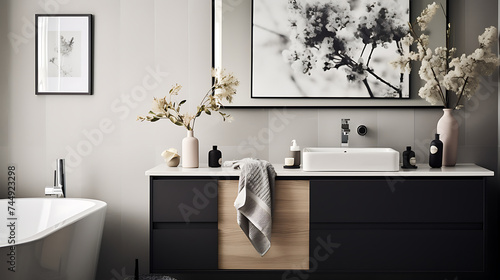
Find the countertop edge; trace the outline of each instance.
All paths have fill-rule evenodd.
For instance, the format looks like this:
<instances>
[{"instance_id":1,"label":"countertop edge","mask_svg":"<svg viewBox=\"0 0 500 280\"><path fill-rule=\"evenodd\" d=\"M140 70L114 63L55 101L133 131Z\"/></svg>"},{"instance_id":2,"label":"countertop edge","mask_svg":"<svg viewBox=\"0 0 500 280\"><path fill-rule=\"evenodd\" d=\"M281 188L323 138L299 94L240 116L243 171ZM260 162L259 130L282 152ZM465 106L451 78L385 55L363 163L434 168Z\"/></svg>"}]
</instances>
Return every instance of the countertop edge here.
<instances>
[{"instance_id":1,"label":"countertop edge","mask_svg":"<svg viewBox=\"0 0 500 280\"><path fill-rule=\"evenodd\" d=\"M494 176L494 172L485 168L479 166L475 164L467 163L459 164L453 167L431 168L425 164L420 164L417 169L411 170L400 169L399 171L389 172L368 172L362 171L356 172L336 171L338 172L322 171L304 171L301 169L284 169L282 165L278 164L273 164L278 177L369 177L490 177ZM190 177L226 177L239 176L240 171L229 167L210 168L207 166L203 166L196 168L168 167L166 164L161 164L145 172L145 176Z\"/></svg>"}]
</instances>

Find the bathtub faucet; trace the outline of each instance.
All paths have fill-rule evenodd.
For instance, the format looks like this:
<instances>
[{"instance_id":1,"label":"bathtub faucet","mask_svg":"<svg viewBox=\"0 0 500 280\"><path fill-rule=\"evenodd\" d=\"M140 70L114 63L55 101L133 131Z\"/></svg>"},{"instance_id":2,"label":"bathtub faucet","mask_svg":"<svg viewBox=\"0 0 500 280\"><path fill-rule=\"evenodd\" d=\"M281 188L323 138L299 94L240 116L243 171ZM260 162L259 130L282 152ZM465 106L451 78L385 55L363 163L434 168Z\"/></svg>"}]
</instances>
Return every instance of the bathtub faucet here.
<instances>
[{"instance_id":1,"label":"bathtub faucet","mask_svg":"<svg viewBox=\"0 0 500 280\"><path fill-rule=\"evenodd\" d=\"M66 197L65 171L65 160L63 159L57 159L56 162L56 169L54 172L54 186L45 188L45 195L47 196Z\"/></svg>"}]
</instances>

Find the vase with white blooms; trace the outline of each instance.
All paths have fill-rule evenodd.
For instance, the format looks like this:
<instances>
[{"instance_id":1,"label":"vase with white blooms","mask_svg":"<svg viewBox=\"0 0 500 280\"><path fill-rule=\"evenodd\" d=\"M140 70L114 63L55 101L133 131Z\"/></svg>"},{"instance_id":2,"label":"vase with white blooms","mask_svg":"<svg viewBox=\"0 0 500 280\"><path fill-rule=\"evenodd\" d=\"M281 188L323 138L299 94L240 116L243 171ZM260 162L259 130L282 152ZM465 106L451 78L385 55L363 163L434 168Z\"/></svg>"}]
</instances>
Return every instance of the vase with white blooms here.
<instances>
[{"instance_id":1,"label":"vase with white blooms","mask_svg":"<svg viewBox=\"0 0 500 280\"><path fill-rule=\"evenodd\" d=\"M456 163L458 143L458 123L452 114L454 110L459 110L464 107L464 99L470 100L480 88L483 76L491 76L500 64L498 56L491 50L498 40L497 29L493 26L488 27L478 38L478 47L472 54L456 56L456 48L450 46L451 23L446 26L446 47L437 47L434 51L429 48L429 36L426 32L429 23L437 11L441 9L446 18L445 9L434 2L426 7L417 19L417 24L421 32L416 31L413 25L409 24L409 33L401 41L405 50L397 60L393 61L392 65L407 73L411 72L411 61L420 61L419 77L426 83L418 92L419 96L433 105L442 105L444 113L437 125L437 131L444 145L443 152L443 166L454 166ZM448 94L456 95L454 103ZM415 46L415 50L410 50L411 46Z\"/></svg>"},{"instance_id":2,"label":"vase with white blooms","mask_svg":"<svg viewBox=\"0 0 500 280\"><path fill-rule=\"evenodd\" d=\"M231 103L236 92L236 88L239 84L239 80L232 74L228 74L224 69L212 69L213 84L202 99L195 114L191 114L187 112L181 112L181 106L187 102L187 100L175 101L173 97L178 96L182 87L177 84L170 89L168 96L161 98L154 98L151 111L145 116L139 116L136 120L154 122L163 119L169 120L174 124L178 126L184 126L187 130L187 135L182 142L182 167L195 168L199 167L199 144L198 139L194 136L195 120L203 114L210 115L214 112L220 113L224 121L231 121L232 117L226 113L221 111L223 107L223 102Z\"/></svg>"}]
</instances>

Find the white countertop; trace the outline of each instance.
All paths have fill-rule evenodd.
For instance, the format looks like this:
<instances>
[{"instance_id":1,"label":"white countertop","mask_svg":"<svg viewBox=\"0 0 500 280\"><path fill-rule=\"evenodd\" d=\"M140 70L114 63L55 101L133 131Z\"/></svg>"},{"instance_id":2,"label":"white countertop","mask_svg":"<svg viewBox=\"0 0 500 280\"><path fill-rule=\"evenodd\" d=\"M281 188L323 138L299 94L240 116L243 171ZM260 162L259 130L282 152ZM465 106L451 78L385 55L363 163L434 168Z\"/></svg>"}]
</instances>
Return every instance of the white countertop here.
<instances>
[{"instance_id":1,"label":"white countertop","mask_svg":"<svg viewBox=\"0 0 500 280\"><path fill-rule=\"evenodd\" d=\"M320 176L343 177L374 177L378 176L405 177L470 177L477 176L479 177L494 176L494 172L474 164L458 164L453 167L431 168L426 164L419 164L417 169L401 169L395 172L308 172L301 169L284 169L282 164L273 164L273 165L278 176L293 177L316 177ZM230 167L209 168L207 165L196 168L169 167L165 164L161 164L145 172L145 176L205 176L216 177L239 176L240 170L236 170Z\"/></svg>"}]
</instances>

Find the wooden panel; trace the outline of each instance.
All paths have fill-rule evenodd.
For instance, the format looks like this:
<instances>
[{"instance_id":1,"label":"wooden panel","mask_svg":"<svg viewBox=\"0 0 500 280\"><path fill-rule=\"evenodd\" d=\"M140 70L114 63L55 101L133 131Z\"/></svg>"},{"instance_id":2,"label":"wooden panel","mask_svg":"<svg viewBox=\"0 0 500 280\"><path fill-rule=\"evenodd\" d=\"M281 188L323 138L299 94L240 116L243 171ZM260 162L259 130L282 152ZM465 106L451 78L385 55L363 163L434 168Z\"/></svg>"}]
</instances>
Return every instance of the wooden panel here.
<instances>
[{"instance_id":1,"label":"wooden panel","mask_svg":"<svg viewBox=\"0 0 500 280\"><path fill-rule=\"evenodd\" d=\"M193 179L177 180L161 179L153 180L151 192L152 206L152 221L155 222L217 222L217 180Z\"/></svg>"},{"instance_id":2,"label":"wooden panel","mask_svg":"<svg viewBox=\"0 0 500 280\"><path fill-rule=\"evenodd\" d=\"M261 258L237 223L236 219L237 215L234 203L238 189L238 181L232 180L219 180L219 199L218 220L219 238L219 269L301 269L305 270L309 269L309 181L276 181L274 213L273 214L273 224L270 250Z\"/></svg>"},{"instance_id":3,"label":"wooden panel","mask_svg":"<svg viewBox=\"0 0 500 280\"><path fill-rule=\"evenodd\" d=\"M483 183L482 179L415 180L410 180L403 178L391 178L397 182L391 190L391 181L385 180L311 180L311 222L344 223L391 223L395 222L412 223L483 223Z\"/></svg>"}]
</instances>

